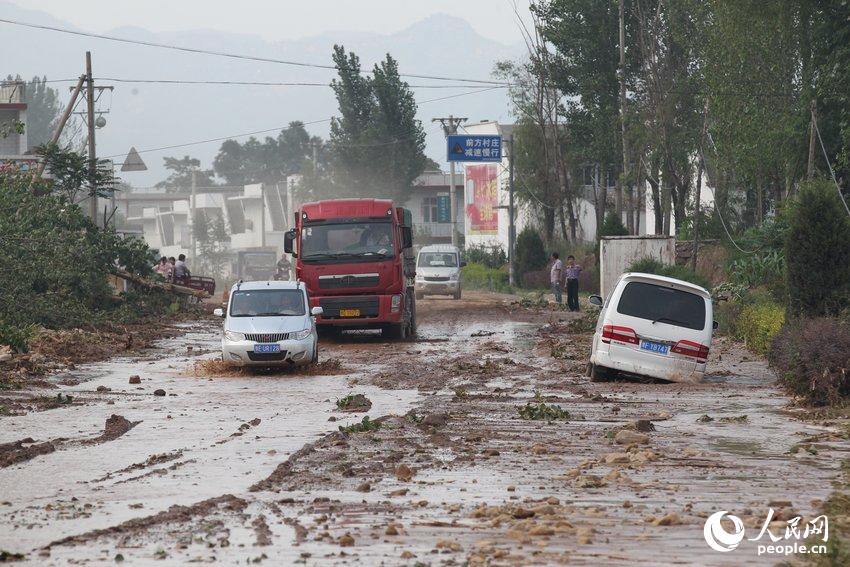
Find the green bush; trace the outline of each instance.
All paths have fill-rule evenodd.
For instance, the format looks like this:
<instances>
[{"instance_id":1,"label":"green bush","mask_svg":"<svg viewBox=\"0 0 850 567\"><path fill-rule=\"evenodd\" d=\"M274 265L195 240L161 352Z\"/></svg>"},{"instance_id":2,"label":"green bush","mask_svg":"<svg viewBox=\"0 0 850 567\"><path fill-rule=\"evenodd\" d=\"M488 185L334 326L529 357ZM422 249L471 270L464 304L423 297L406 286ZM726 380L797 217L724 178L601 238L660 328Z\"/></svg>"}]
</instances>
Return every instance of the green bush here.
<instances>
[{"instance_id":1,"label":"green bush","mask_svg":"<svg viewBox=\"0 0 850 567\"><path fill-rule=\"evenodd\" d=\"M771 367L775 369L785 387L793 393L803 398L809 403L817 405L845 403L850 393L850 332L850 322L837 318L815 318L789 321L775 337L768 356Z\"/></svg>"},{"instance_id":2,"label":"green bush","mask_svg":"<svg viewBox=\"0 0 850 567\"><path fill-rule=\"evenodd\" d=\"M540 234L535 230L530 227L526 227L517 237L516 245L516 268L519 274L524 274L533 271L539 270L546 266L549 256L546 251Z\"/></svg>"},{"instance_id":3,"label":"green bush","mask_svg":"<svg viewBox=\"0 0 850 567\"><path fill-rule=\"evenodd\" d=\"M787 267L787 286L789 315L815 317L837 315L850 305L850 219L832 183L822 180L804 184L789 208L789 227L785 243L785 252Z\"/></svg>"},{"instance_id":4,"label":"green bush","mask_svg":"<svg viewBox=\"0 0 850 567\"><path fill-rule=\"evenodd\" d=\"M623 223L621 218L613 211L609 211L605 217L599 232L601 236L626 236L629 234L628 230Z\"/></svg>"},{"instance_id":5,"label":"green bush","mask_svg":"<svg viewBox=\"0 0 850 567\"><path fill-rule=\"evenodd\" d=\"M783 301L785 293L785 273L786 269L784 252L774 249L741 257L731 261L727 269L729 280L733 283L748 288L762 287L768 290L773 298L778 301Z\"/></svg>"},{"instance_id":6,"label":"green bush","mask_svg":"<svg viewBox=\"0 0 850 567\"><path fill-rule=\"evenodd\" d=\"M637 260L630 265L627 270L629 272L647 273L661 275L661 273L666 267L662 262L651 257L644 257Z\"/></svg>"},{"instance_id":7,"label":"green bush","mask_svg":"<svg viewBox=\"0 0 850 567\"><path fill-rule=\"evenodd\" d=\"M503 269L498 269L490 268L485 265L477 263L469 263L462 269L463 287L470 289L477 289L507 293L512 292L509 282L508 272Z\"/></svg>"},{"instance_id":8,"label":"green bush","mask_svg":"<svg viewBox=\"0 0 850 567\"><path fill-rule=\"evenodd\" d=\"M507 263L507 255L505 250L499 245L492 246L478 245L471 245L464 249L462 255L464 260L468 263L476 263L481 264L489 268L499 269Z\"/></svg>"},{"instance_id":9,"label":"green bush","mask_svg":"<svg viewBox=\"0 0 850 567\"><path fill-rule=\"evenodd\" d=\"M764 355L769 352L773 340L782 327L785 321L785 310L780 304L766 302L747 305L742 308L736 323L736 338L743 340L745 344L751 351Z\"/></svg>"},{"instance_id":10,"label":"green bush","mask_svg":"<svg viewBox=\"0 0 850 567\"><path fill-rule=\"evenodd\" d=\"M18 327L6 324L0 321L0 345L7 345L11 347L18 353L24 353L28 351L29 344L35 334L36 328L32 325Z\"/></svg>"},{"instance_id":11,"label":"green bush","mask_svg":"<svg viewBox=\"0 0 850 567\"><path fill-rule=\"evenodd\" d=\"M633 262L626 271L654 274L682 280L695 284L707 289L710 287L708 280L699 274L695 273L685 266L671 265L666 265L655 259L650 257L645 257Z\"/></svg>"}]
</instances>

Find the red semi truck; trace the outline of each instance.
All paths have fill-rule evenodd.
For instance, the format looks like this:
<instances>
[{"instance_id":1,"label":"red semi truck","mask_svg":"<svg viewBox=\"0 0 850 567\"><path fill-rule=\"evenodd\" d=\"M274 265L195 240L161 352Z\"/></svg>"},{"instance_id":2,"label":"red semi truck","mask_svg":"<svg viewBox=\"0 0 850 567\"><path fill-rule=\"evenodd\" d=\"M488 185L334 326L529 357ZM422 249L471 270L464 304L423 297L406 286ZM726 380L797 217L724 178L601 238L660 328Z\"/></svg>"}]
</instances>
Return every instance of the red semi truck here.
<instances>
[{"instance_id":1,"label":"red semi truck","mask_svg":"<svg viewBox=\"0 0 850 567\"><path fill-rule=\"evenodd\" d=\"M284 251L293 255L296 278L306 284L312 307L320 306L324 313L317 318L317 325L326 329L381 329L384 335L394 338L406 338L416 332L415 295L414 291L415 263L412 248L412 216L410 210L393 206L392 201L380 199L339 199L305 203L295 214L295 227L285 235Z\"/></svg>"}]
</instances>

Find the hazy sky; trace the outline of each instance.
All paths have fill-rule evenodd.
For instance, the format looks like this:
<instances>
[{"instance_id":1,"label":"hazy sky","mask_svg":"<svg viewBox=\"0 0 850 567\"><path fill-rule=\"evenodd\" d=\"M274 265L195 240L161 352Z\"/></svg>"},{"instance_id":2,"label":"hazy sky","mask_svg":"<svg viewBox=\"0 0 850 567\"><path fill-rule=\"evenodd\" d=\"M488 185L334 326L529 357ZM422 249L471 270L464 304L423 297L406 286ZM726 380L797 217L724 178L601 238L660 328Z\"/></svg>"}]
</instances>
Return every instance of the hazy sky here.
<instances>
[{"instance_id":1,"label":"hazy sky","mask_svg":"<svg viewBox=\"0 0 850 567\"><path fill-rule=\"evenodd\" d=\"M509 44L521 42L513 8L515 1L522 13L526 14L529 0L238 0L11 0L21 7L42 10L87 30L101 32L123 25L134 25L155 31L170 31L203 28L258 34L269 40L292 39L337 30L390 33L403 29L416 21L435 13L443 12L466 19L481 35Z\"/></svg>"}]
</instances>

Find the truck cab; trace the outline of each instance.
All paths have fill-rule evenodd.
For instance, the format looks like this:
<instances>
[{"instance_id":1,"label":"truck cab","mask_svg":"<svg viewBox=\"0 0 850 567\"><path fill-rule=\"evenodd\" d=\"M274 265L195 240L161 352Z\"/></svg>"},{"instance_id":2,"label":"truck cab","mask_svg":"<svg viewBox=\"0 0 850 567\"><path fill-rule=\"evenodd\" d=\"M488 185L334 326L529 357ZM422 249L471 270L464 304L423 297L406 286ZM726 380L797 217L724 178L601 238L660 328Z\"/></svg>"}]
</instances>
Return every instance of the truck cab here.
<instances>
[{"instance_id":1,"label":"truck cab","mask_svg":"<svg viewBox=\"0 0 850 567\"><path fill-rule=\"evenodd\" d=\"M306 203L296 212L295 227L285 235L284 250L295 258L295 277L307 286L312 307L321 307L323 314L316 320L319 328L348 329L381 329L384 334L396 338L405 338L415 332L415 296L414 292L415 262L412 251L412 216L409 210L393 207L392 201L380 199L341 199Z\"/></svg>"}]
</instances>

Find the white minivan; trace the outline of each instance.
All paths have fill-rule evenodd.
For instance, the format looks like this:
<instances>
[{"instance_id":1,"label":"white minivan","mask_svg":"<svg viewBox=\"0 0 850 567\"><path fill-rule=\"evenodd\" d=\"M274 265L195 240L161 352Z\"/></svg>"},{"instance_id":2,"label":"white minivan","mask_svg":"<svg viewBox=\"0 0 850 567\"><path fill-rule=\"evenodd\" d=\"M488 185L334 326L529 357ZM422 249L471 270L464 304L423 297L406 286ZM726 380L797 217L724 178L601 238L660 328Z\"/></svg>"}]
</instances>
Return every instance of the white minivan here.
<instances>
[{"instance_id":1,"label":"white minivan","mask_svg":"<svg viewBox=\"0 0 850 567\"><path fill-rule=\"evenodd\" d=\"M323 313L321 306L311 308L305 286L300 282L276 281L255 281L235 284L231 289L226 310L216 309L215 314L224 318L224 327L222 335L222 360L241 366L273 366L304 365L318 362L318 341L315 318Z\"/></svg>"},{"instance_id":2,"label":"white minivan","mask_svg":"<svg viewBox=\"0 0 850 567\"><path fill-rule=\"evenodd\" d=\"M627 273L622 275L605 301L598 295L590 296L590 302L602 307L596 326L588 372L592 381L603 381L617 373L648 377L674 382L692 382L701 380L705 372L714 327L712 299L708 291L697 285L677 279L644 273Z\"/></svg>"}]
</instances>

